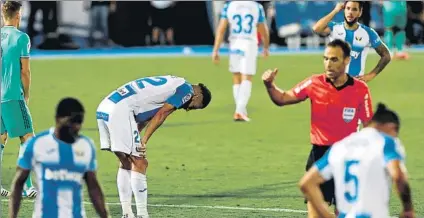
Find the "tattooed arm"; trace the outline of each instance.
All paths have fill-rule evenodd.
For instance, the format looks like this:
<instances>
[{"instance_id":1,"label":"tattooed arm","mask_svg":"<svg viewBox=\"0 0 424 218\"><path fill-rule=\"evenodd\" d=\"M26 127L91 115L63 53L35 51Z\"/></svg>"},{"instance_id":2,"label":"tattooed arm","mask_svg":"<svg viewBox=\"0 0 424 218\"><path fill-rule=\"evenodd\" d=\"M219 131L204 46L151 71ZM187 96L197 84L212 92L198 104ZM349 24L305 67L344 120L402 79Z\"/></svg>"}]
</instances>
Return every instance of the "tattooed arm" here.
<instances>
[{"instance_id":1,"label":"tattooed arm","mask_svg":"<svg viewBox=\"0 0 424 218\"><path fill-rule=\"evenodd\" d=\"M375 78L378 74L382 72L382 71L387 65L391 60L391 56L389 51L385 44L383 43L380 44L380 45L375 48L375 50L380 57L380 59L376 67L369 73L359 77L358 78L366 82L368 82Z\"/></svg>"}]
</instances>

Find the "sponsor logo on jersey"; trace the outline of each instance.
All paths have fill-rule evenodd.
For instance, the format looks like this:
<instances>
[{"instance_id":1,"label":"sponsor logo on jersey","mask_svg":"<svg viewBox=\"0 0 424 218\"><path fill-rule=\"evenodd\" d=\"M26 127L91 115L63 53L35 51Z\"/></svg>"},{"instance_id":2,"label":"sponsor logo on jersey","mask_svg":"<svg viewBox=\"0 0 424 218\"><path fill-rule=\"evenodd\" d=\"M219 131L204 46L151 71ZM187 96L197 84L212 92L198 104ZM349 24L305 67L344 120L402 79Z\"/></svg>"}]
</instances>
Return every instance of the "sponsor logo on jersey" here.
<instances>
[{"instance_id":1,"label":"sponsor logo on jersey","mask_svg":"<svg viewBox=\"0 0 424 218\"><path fill-rule=\"evenodd\" d=\"M83 173L76 172L72 172L65 169L56 170L52 170L47 168L46 170L45 168L44 176L45 180L60 181L67 181L79 183L81 182L83 177Z\"/></svg>"},{"instance_id":2,"label":"sponsor logo on jersey","mask_svg":"<svg viewBox=\"0 0 424 218\"><path fill-rule=\"evenodd\" d=\"M343 110L343 120L347 123L351 122L354 118L355 117L356 109L354 108L345 107Z\"/></svg>"}]
</instances>

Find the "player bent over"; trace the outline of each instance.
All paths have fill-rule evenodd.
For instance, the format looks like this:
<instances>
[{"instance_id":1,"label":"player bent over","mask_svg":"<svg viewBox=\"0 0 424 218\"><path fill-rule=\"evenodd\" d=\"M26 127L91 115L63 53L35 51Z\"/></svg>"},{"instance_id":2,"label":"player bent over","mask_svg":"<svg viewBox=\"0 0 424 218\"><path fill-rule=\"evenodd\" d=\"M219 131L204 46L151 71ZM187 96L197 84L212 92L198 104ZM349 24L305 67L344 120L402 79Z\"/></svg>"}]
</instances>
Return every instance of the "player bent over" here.
<instances>
[{"instance_id":1,"label":"player bent over","mask_svg":"<svg viewBox=\"0 0 424 218\"><path fill-rule=\"evenodd\" d=\"M137 217L145 218L149 217L147 209L147 190L146 171L148 164L146 157L146 146L153 133L157 130L170 114L179 109L191 110L200 109L207 107L211 100L211 94L207 87L201 83L194 85L187 82L183 77L169 76L161 76L141 78L127 83L111 93L99 104L97 111L97 118L100 136L101 149L113 152L118 158L120 162L120 166L118 170L117 181L118 191L122 208L123 217L134 217L131 207L132 193L134 193L137 211ZM144 135L141 139L139 132L146 126Z\"/></svg>"},{"instance_id":2,"label":"player bent over","mask_svg":"<svg viewBox=\"0 0 424 218\"><path fill-rule=\"evenodd\" d=\"M390 217L389 210L389 203L391 191L391 185L392 181L395 183L400 199L403 205L403 210L400 217L405 218L413 218L414 214L410 188L407 179L404 148L399 139L397 139L399 131L400 123L398 115L394 112L386 108L384 104L379 104L377 110L368 126L360 131L349 136L333 145L331 149L304 175L299 184L302 191L311 203L317 210L320 217L335 217L326 207L319 189L319 185L333 177L336 185L336 192L337 206L339 213L339 217L371 217L386 218Z\"/></svg>"},{"instance_id":3,"label":"player bent over","mask_svg":"<svg viewBox=\"0 0 424 218\"><path fill-rule=\"evenodd\" d=\"M311 103L311 129L310 133L312 148L306 166L306 171L336 142L357 131L358 120L365 124L371 119L372 115L371 96L368 87L364 82L352 77L345 72L346 67L350 61L350 47L348 43L342 40L337 39L329 43L326 48L323 56L325 69L325 73L311 76L303 81L292 89L285 91L277 87L274 82L278 70L269 70L264 73L262 77L266 88L271 99L276 105L282 106L299 103L309 98ZM334 191L334 182L331 180L321 186L325 201L330 205L335 204ZM309 217L315 217L317 212L308 201L308 207Z\"/></svg>"}]
</instances>

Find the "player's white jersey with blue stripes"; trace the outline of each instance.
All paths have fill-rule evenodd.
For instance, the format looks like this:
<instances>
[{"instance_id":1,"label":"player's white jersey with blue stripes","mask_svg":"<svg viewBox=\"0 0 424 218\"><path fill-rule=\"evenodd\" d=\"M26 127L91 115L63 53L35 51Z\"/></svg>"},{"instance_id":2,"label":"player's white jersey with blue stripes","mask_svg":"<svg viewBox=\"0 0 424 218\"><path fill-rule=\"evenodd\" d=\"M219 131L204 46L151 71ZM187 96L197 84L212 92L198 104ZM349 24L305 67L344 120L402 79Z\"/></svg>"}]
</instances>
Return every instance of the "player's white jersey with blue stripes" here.
<instances>
[{"instance_id":1,"label":"player's white jersey with blue stripes","mask_svg":"<svg viewBox=\"0 0 424 218\"><path fill-rule=\"evenodd\" d=\"M39 192L36 199L33 214L33 218L48 218L52 217L65 218L79 218L86 217L83 202L83 192L84 174L89 171L95 171L97 166L95 148L91 139L83 135L72 144L66 143L56 138L53 129L43 132L35 136L25 143L24 151L18 160L18 166L24 169L28 169L34 171L36 175Z\"/></svg>"},{"instance_id":2,"label":"player's white jersey with blue stripes","mask_svg":"<svg viewBox=\"0 0 424 218\"><path fill-rule=\"evenodd\" d=\"M230 29L230 43L234 43L238 41L247 41L257 45L258 42L257 37L257 24L265 22L265 14L262 5L254 1L230 1L225 4L222 10L221 15L221 19L227 19L229 23Z\"/></svg>"},{"instance_id":3,"label":"player's white jersey with blue stripes","mask_svg":"<svg viewBox=\"0 0 424 218\"><path fill-rule=\"evenodd\" d=\"M389 218L389 202L391 190L391 179L387 169L387 164L393 160L401 160L403 164L405 156L405 151L399 140L379 132L373 128L365 128L360 131L352 134L334 145L316 164L323 178L327 180L334 178L336 194L337 207L341 218L353 217L380 218Z\"/></svg>"},{"instance_id":4,"label":"player's white jersey with blue stripes","mask_svg":"<svg viewBox=\"0 0 424 218\"><path fill-rule=\"evenodd\" d=\"M344 40L350 44L352 49L350 56L351 56L351 61L349 65L346 69L346 72L352 76L364 75L366 60L370 47L376 48L382 44L382 42L379 36L375 30L360 23L358 29L354 30L350 30L346 29L343 22L335 23L337 22L329 22L328 27L332 30L329 37L331 40L338 39Z\"/></svg>"},{"instance_id":5,"label":"player's white jersey with blue stripes","mask_svg":"<svg viewBox=\"0 0 424 218\"><path fill-rule=\"evenodd\" d=\"M141 78L125 84L109 95L106 98L99 107L97 114L97 118L107 120L107 113L111 112L116 105L120 105L119 108L125 107L130 110L133 111L137 122L142 122L148 120L153 117L160 108L166 103L170 104L177 108L181 108L185 103L191 99L194 94L192 86L184 78L168 75L166 76L157 76ZM105 101L108 102L106 105Z\"/></svg>"}]
</instances>

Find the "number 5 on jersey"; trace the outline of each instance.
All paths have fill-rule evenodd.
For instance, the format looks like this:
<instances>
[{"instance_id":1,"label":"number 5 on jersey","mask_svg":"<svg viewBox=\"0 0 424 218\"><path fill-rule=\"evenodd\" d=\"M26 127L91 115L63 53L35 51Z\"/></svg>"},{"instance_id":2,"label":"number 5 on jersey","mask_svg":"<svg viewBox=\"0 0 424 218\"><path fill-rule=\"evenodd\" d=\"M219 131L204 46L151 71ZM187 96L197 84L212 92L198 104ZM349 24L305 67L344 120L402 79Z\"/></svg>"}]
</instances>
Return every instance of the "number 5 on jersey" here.
<instances>
[{"instance_id":1,"label":"number 5 on jersey","mask_svg":"<svg viewBox=\"0 0 424 218\"><path fill-rule=\"evenodd\" d=\"M352 171L352 167L359 164L359 161L355 160L345 161L345 174L344 179L345 183L345 187L351 182L353 182L353 188L354 186L353 192L345 191L344 195L347 202L352 203L356 202L358 197L359 185L359 180L357 176Z\"/></svg>"}]
</instances>

